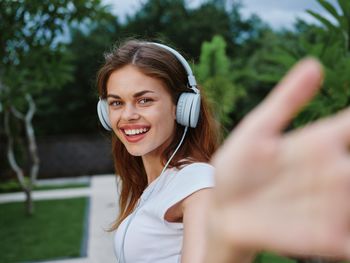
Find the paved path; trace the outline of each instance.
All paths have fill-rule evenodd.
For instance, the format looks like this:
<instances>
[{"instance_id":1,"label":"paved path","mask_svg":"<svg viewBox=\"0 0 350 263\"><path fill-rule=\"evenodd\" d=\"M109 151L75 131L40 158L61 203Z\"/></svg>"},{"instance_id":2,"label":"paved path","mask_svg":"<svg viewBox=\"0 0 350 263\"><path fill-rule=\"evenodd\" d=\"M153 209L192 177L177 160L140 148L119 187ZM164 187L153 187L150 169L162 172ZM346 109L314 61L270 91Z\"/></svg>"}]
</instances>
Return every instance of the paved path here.
<instances>
[{"instance_id":1,"label":"paved path","mask_svg":"<svg viewBox=\"0 0 350 263\"><path fill-rule=\"evenodd\" d=\"M47 190L33 191L32 195L34 200L38 200L59 199L64 199L78 197L87 196L91 196L92 190L89 188L71 188L67 189ZM25 199L25 195L22 191L17 193L0 194L0 203L17 202L26 200Z\"/></svg>"},{"instance_id":2,"label":"paved path","mask_svg":"<svg viewBox=\"0 0 350 263\"><path fill-rule=\"evenodd\" d=\"M113 250L113 235L115 234L106 231L116 217L118 210L118 205L115 177L112 175L100 175L91 177L91 186L88 188L84 188L64 189L44 191L34 191L33 196L34 200L53 199L58 199L85 196L90 196L90 202L89 221L87 247L87 257L83 258L51 261L47 261L44 263L114 263L116 262ZM21 193L14 193L10 194L0 194L0 203L19 201L24 201L24 195Z\"/></svg>"},{"instance_id":3,"label":"paved path","mask_svg":"<svg viewBox=\"0 0 350 263\"><path fill-rule=\"evenodd\" d=\"M114 233L107 232L104 230L108 229L117 216L118 208L116 184L115 176L106 176L102 177L93 177L91 185L92 191L90 218L88 249L88 262L99 263L97 262L106 263L115 263L116 261L113 248L113 241Z\"/></svg>"}]
</instances>

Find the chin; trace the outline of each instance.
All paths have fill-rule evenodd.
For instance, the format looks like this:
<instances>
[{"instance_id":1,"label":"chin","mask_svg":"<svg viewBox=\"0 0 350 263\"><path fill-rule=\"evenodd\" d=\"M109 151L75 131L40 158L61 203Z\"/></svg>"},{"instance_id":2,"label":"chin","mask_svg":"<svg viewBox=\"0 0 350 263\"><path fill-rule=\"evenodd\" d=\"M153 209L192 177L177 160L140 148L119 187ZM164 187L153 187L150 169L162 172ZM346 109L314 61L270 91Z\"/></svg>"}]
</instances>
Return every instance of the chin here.
<instances>
[{"instance_id":1,"label":"chin","mask_svg":"<svg viewBox=\"0 0 350 263\"><path fill-rule=\"evenodd\" d=\"M148 155L158 155L160 151L160 149L163 149L163 147L155 147L154 145L142 146L136 146L135 144L135 147L126 147L126 149L130 155L135 156L135 157L138 156L140 157Z\"/></svg>"},{"instance_id":2,"label":"chin","mask_svg":"<svg viewBox=\"0 0 350 263\"><path fill-rule=\"evenodd\" d=\"M143 152L133 151L128 151L129 154L133 156L138 157L138 156L141 157L145 154Z\"/></svg>"},{"instance_id":3,"label":"chin","mask_svg":"<svg viewBox=\"0 0 350 263\"><path fill-rule=\"evenodd\" d=\"M130 155L134 156L137 157L135 156L140 156L140 157L146 154L148 153L143 149L135 149L136 147L134 149L129 147L130 148L126 147L126 149Z\"/></svg>"}]
</instances>

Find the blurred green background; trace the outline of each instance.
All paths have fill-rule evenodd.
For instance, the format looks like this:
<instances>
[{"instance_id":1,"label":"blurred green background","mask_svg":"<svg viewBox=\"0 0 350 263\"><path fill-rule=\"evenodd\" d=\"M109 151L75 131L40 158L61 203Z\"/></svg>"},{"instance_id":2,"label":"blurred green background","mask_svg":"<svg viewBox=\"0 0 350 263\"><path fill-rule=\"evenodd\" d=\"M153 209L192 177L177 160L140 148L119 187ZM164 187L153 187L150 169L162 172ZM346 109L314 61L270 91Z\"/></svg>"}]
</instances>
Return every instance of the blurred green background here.
<instances>
[{"instance_id":1,"label":"blurred green background","mask_svg":"<svg viewBox=\"0 0 350 263\"><path fill-rule=\"evenodd\" d=\"M96 73L103 60L103 53L111 49L114 44L131 37L164 42L178 49L192 62L197 78L212 102L218 120L230 131L272 88L291 66L298 60L309 55L317 57L324 63L326 75L324 86L318 96L294 120L290 127L296 127L339 110L349 105L349 47L350 2L345 0L313 0L323 12L305 10L305 17L313 18L318 24L296 19L294 25L284 28L274 29L255 14L242 15L244 1L203 0L193 7L186 0L155 0L143 1L133 13L122 19L111 12L113 8L98 0L46 0L42 1L20 0L3 0L0 4L0 55L1 59L0 78L0 166L3 175L12 173L7 164L5 151L8 140L5 127L7 122L13 139L14 151L19 163L28 169L30 161L27 144L25 122L19 118L29 112L31 104L35 106L35 112L30 120L36 137L39 141L56 136L87 135L93 136L102 133L96 115L97 94L95 84ZM51 176L43 161L41 176ZM113 170L110 162L105 165L107 171Z\"/></svg>"},{"instance_id":2,"label":"blurred green background","mask_svg":"<svg viewBox=\"0 0 350 263\"><path fill-rule=\"evenodd\" d=\"M296 20L293 28L277 30L273 29L256 15L244 16L240 12L245 1L205 1L194 8L188 8L185 0L148 0L132 15L125 18L123 22L98 0L74 1L45 0L41 1L20 0L16 1L2 0L0 18L1 94L2 116L10 104L21 110L25 110L27 106L24 95L28 93L32 96L37 108L33 122L37 136L61 134L88 134L98 132L95 106L97 98L95 83L96 72L103 61L103 52L110 50L115 43L131 37L162 41L180 50L192 62L200 82L215 103L220 102L218 117L223 120L227 128L232 128L256 103L260 101L292 64L299 59L308 55L316 56L324 63L327 74L325 88L315 101L295 123L297 125L327 114L348 105L349 92L347 88L348 79L349 33L349 1L331 1L340 3L335 5L327 4L327 1L318 1L326 7L327 15L323 16L310 12L322 22L317 25L308 23L302 20ZM222 102L225 92L231 94ZM17 132L21 133L21 128L17 127ZM1 124L3 134L3 120Z\"/></svg>"}]
</instances>

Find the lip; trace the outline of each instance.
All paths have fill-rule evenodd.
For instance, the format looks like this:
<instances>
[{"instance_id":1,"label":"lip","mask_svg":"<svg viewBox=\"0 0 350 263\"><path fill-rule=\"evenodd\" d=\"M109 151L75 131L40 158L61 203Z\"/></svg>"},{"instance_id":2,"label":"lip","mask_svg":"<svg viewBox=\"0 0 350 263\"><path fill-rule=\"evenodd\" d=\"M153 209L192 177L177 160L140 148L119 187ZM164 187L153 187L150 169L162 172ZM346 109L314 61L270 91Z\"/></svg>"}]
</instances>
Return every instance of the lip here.
<instances>
[{"instance_id":1,"label":"lip","mask_svg":"<svg viewBox=\"0 0 350 263\"><path fill-rule=\"evenodd\" d=\"M146 136L147 132L145 133L135 135L129 136L127 136L123 131L123 134L126 140L131 143L135 143L141 140Z\"/></svg>"},{"instance_id":2,"label":"lip","mask_svg":"<svg viewBox=\"0 0 350 263\"><path fill-rule=\"evenodd\" d=\"M135 143L141 141L147 134L150 129L150 126L148 125L139 125L133 124L135 125L131 125L127 124L129 125L121 125L119 128L124 137L127 141L131 143ZM144 129L142 128L147 128L148 130L147 132L139 134L136 134L131 136L126 135L125 131L123 130L132 129Z\"/></svg>"}]
</instances>

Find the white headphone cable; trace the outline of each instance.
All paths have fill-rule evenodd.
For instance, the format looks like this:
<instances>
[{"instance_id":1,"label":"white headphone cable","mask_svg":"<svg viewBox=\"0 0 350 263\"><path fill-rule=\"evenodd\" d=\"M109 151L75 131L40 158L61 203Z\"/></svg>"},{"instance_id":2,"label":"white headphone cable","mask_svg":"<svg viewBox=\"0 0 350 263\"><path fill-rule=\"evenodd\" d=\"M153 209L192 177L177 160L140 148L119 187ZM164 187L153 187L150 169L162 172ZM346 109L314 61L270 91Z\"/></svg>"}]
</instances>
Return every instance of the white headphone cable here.
<instances>
[{"instance_id":1,"label":"white headphone cable","mask_svg":"<svg viewBox=\"0 0 350 263\"><path fill-rule=\"evenodd\" d=\"M152 195L157 185L156 184L148 195L147 198L142 200L140 196L140 198L137 205L135 209L132 213L130 218L127 223L122 239L122 243L120 247L119 254L120 257L117 260L117 262L122 263L126 263L125 259L124 250L125 240L127 232L128 229L130 224L134 218L138 210L142 207L141 204L145 203ZM180 141L177 147L163 168L161 173L160 173L159 177L164 173L167 167L184 141L185 136L188 130L188 126L185 126L184 132Z\"/></svg>"}]
</instances>

